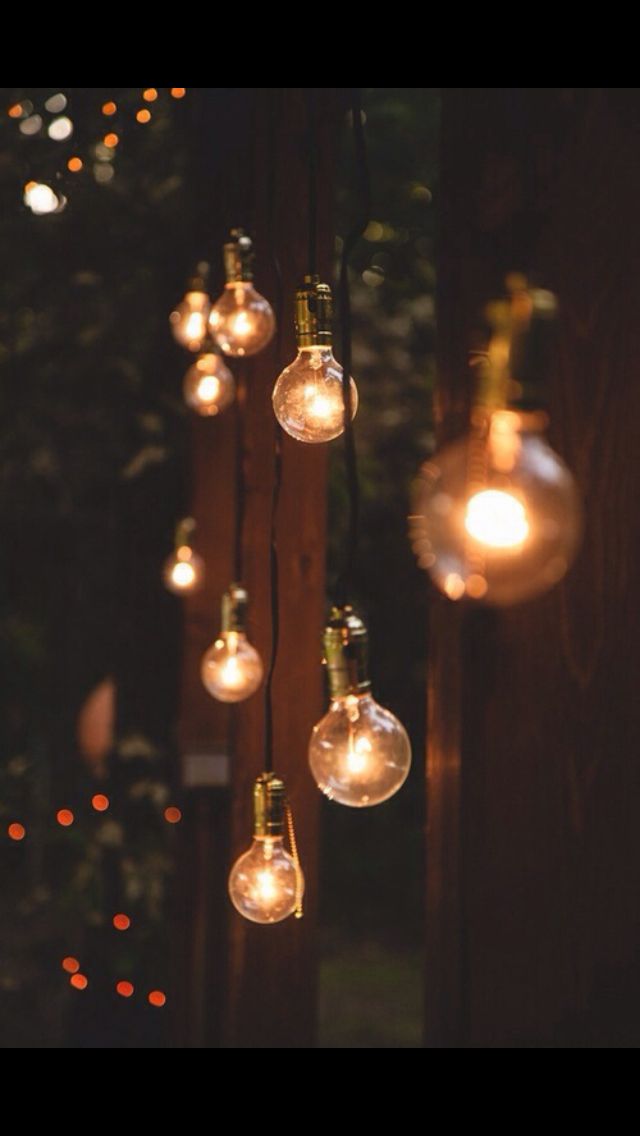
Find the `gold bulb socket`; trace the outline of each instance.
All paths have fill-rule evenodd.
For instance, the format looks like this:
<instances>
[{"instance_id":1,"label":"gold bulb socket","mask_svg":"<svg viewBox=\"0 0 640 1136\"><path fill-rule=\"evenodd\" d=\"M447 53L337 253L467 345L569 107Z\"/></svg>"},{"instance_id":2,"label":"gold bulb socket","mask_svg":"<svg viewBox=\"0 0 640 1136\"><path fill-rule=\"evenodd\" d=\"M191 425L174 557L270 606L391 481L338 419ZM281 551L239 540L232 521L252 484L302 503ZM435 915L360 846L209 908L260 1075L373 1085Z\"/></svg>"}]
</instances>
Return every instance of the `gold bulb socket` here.
<instances>
[{"instance_id":1,"label":"gold bulb socket","mask_svg":"<svg viewBox=\"0 0 640 1136\"><path fill-rule=\"evenodd\" d=\"M254 836L259 837L271 836L271 837L284 835L286 799L284 782L270 772L265 772L258 777L254 785L253 801L254 807Z\"/></svg>"},{"instance_id":2,"label":"gold bulb socket","mask_svg":"<svg viewBox=\"0 0 640 1136\"><path fill-rule=\"evenodd\" d=\"M176 526L174 539L175 541L175 548L178 549L186 546L190 546L192 537L196 527L196 523L194 519L190 517L180 519Z\"/></svg>"},{"instance_id":3,"label":"gold bulb socket","mask_svg":"<svg viewBox=\"0 0 640 1136\"><path fill-rule=\"evenodd\" d=\"M333 700L347 695L363 693L369 690L371 686L368 671L368 633L365 624L355 613L350 605L333 607L323 636L324 660L327 667L330 695Z\"/></svg>"},{"instance_id":4,"label":"gold bulb socket","mask_svg":"<svg viewBox=\"0 0 640 1136\"><path fill-rule=\"evenodd\" d=\"M246 625L246 616L249 596L246 590L240 583L232 583L223 595L221 606L221 632L233 631L238 632L244 632Z\"/></svg>"},{"instance_id":5,"label":"gold bulb socket","mask_svg":"<svg viewBox=\"0 0 640 1136\"><path fill-rule=\"evenodd\" d=\"M241 228L231 230L229 241L223 245L223 258L225 274L227 283L249 281L253 280L253 267L254 253L252 240Z\"/></svg>"},{"instance_id":6,"label":"gold bulb socket","mask_svg":"<svg viewBox=\"0 0 640 1136\"><path fill-rule=\"evenodd\" d=\"M296 292L295 305L295 324L298 347L323 346L332 346L332 324L333 314L331 286L320 282L319 277L315 276L305 276L303 284Z\"/></svg>"}]
</instances>

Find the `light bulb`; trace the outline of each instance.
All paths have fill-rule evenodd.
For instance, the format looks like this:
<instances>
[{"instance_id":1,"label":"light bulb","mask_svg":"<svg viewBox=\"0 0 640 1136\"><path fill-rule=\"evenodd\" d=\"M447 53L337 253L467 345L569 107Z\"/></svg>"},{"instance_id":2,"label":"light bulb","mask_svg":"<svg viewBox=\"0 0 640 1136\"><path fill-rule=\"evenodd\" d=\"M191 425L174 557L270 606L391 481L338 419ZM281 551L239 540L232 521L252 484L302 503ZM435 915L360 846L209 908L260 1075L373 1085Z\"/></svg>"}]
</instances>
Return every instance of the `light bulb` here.
<instances>
[{"instance_id":1,"label":"light bulb","mask_svg":"<svg viewBox=\"0 0 640 1136\"><path fill-rule=\"evenodd\" d=\"M242 357L255 355L271 342L275 329L275 319L273 311L267 300L257 292L252 283L253 244L251 240L241 229L232 230L231 240L224 245L224 258L226 282L222 295L212 306L209 321L210 330L223 352L230 356Z\"/></svg>"},{"instance_id":2,"label":"light bulb","mask_svg":"<svg viewBox=\"0 0 640 1136\"><path fill-rule=\"evenodd\" d=\"M428 569L438 587L453 600L466 596L496 605L517 603L549 589L564 576L576 555L582 528L582 513L574 479L561 458L551 449L543 435L546 419L544 413L500 408L483 417L476 412L476 424L468 436L445 448L422 468L415 496L415 514L411 519L412 542L420 564Z\"/></svg>"},{"instance_id":3,"label":"light bulb","mask_svg":"<svg viewBox=\"0 0 640 1136\"><path fill-rule=\"evenodd\" d=\"M248 598L246 590L240 585L235 583L230 585L222 600L222 626L220 634L203 656L201 667L202 682L209 693L219 701L232 703L243 701L255 693L262 681L263 667L259 654L246 638L245 621Z\"/></svg>"},{"instance_id":4,"label":"light bulb","mask_svg":"<svg viewBox=\"0 0 640 1136\"><path fill-rule=\"evenodd\" d=\"M272 398L275 415L283 429L298 441L309 443L327 442L339 436L344 428L343 370L334 357L332 351L332 309L331 290L328 285L320 283L317 277L308 277L296 295L295 314L297 339L299 350L297 357L279 376L274 387ZM355 416L358 403L357 387L350 378L351 417Z\"/></svg>"},{"instance_id":5,"label":"light bulb","mask_svg":"<svg viewBox=\"0 0 640 1136\"><path fill-rule=\"evenodd\" d=\"M182 347L194 352L201 351L206 340L208 331L208 322L211 305L210 298L205 289L203 277L197 276L191 280L184 298L170 314L170 326L175 339Z\"/></svg>"},{"instance_id":6,"label":"light bulb","mask_svg":"<svg viewBox=\"0 0 640 1136\"><path fill-rule=\"evenodd\" d=\"M363 623L348 606L333 609L324 639L331 695L330 710L313 729L309 749L309 764L316 783L329 799L351 807L366 807L382 803L398 791L407 777L411 763L411 747L406 731L396 717L372 699L367 670L367 632Z\"/></svg>"},{"instance_id":7,"label":"light bulb","mask_svg":"<svg viewBox=\"0 0 640 1136\"><path fill-rule=\"evenodd\" d=\"M163 578L166 588L174 594L182 594L197 591L201 586L204 580L204 563L201 557L191 547L189 540L195 528L195 522L190 518L185 518L178 523L176 530L174 552L166 559L163 569Z\"/></svg>"},{"instance_id":8,"label":"light bulb","mask_svg":"<svg viewBox=\"0 0 640 1136\"><path fill-rule=\"evenodd\" d=\"M215 416L231 404L235 394L235 385L233 377L220 355L211 351L205 351L188 370L184 378L183 389L184 398L187 405L203 417Z\"/></svg>"},{"instance_id":9,"label":"light bulb","mask_svg":"<svg viewBox=\"0 0 640 1136\"><path fill-rule=\"evenodd\" d=\"M285 850L283 840L285 817L285 788L283 782L269 772L258 777L254 787L254 837L250 849L236 860L231 870L228 884L231 901L238 912L253 923L268 924L279 922L294 913L301 914L301 902L304 889L304 879L298 861Z\"/></svg>"}]
</instances>

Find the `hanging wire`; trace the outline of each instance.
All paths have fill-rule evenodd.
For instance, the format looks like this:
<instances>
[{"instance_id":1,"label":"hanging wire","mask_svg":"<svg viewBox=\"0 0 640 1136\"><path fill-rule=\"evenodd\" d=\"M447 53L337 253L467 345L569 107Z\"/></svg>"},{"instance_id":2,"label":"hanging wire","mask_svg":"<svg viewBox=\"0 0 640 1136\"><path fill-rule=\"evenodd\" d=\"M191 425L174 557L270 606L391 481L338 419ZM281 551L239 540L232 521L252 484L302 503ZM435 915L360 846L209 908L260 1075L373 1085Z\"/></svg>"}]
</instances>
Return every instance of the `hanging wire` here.
<instances>
[{"instance_id":1,"label":"hanging wire","mask_svg":"<svg viewBox=\"0 0 640 1136\"><path fill-rule=\"evenodd\" d=\"M341 363L343 368L344 440L345 467L349 505L344 565L336 587L336 599L339 604L345 604L351 598L358 551L360 512L360 494L355 441L352 417L351 380L352 347L351 338L351 311L349 277L349 263L351 255L369 222L371 209L371 192L364 126L360 95L360 89L352 88L351 93L351 117L356 171L356 190L357 212L353 225L344 238L340 263L339 286L339 309L341 329Z\"/></svg>"},{"instance_id":2,"label":"hanging wire","mask_svg":"<svg viewBox=\"0 0 640 1136\"><path fill-rule=\"evenodd\" d=\"M243 539L246 497L245 472L245 425L246 403L246 372L244 362L240 362L237 373L236 386L235 419L235 518L234 541L234 580L238 583L242 583L243 573Z\"/></svg>"},{"instance_id":3,"label":"hanging wire","mask_svg":"<svg viewBox=\"0 0 640 1136\"><path fill-rule=\"evenodd\" d=\"M279 615L279 565L277 539L277 518L282 480L282 430L273 415L273 444L274 462L270 517L269 567L270 581L271 633L271 651L264 689L264 771L273 772L273 680L278 656L280 622ZM276 288L275 302L276 320L275 354L276 368L278 371L281 359L284 293L281 268L276 250L277 125L279 120L280 89L274 87L271 91L270 104L267 168L267 229L270 259L272 263Z\"/></svg>"},{"instance_id":4,"label":"hanging wire","mask_svg":"<svg viewBox=\"0 0 640 1136\"><path fill-rule=\"evenodd\" d=\"M317 88L305 88L307 111L307 123L308 137L307 141L308 157L308 271L311 276L315 275L317 271L317 215L318 211L317 192Z\"/></svg>"}]
</instances>

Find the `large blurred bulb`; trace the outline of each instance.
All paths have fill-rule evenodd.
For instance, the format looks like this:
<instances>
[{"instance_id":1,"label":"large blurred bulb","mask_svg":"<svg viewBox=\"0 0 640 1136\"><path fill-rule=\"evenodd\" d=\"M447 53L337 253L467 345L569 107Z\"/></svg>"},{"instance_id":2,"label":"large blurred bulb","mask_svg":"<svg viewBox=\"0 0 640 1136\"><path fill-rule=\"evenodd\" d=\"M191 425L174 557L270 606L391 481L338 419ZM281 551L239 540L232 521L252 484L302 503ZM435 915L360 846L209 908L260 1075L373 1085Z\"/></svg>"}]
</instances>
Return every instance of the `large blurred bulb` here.
<instances>
[{"instance_id":1,"label":"large blurred bulb","mask_svg":"<svg viewBox=\"0 0 640 1136\"><path fill-rule=\"evenodd\" d=\"M575 483L570 471L544 438L545 414L500 408L483 416L477 413L470 435L444 449L422 468L415 495L415 513L411 520L412 541L420 564L427 568L438 587L453 600L467 596L500 606L516 603L548 590L565 575L575 556L581 535L582 513Z\"/></svg>"},{"instance_id":2,"label":"large blurred bulb","mask_svg":"<svg viewBox=\"0 0 640 1136\"><path fill-rule=\"evenodd\" d=\"M278 376L272 398L275 415L283 429L298 441L313 443L327 442L339 436L344 430L344 409L343 370L332 354L332 309L331 290L328 285L320 283L317 277L306 277L304 286L297 291L295 312L297 340L299 348L298 357ZM351 418L355 416L358 403L357 387L350 378Z\"/></svg>"},{"instance_id":3,"label":"large blurred bulb","mask_svg":"<svg viewBox=\"0 0 640 1136\"><path fill-rule=\"evenodd\" d=\"M206 340L208 329L208 322L211 305L210 298L205 289L203 277L194 277L191 281L183 299L171 313L170 318L170 326L175 339L182 346L193 352L201 351Z\"/></svg>"},{"instance_id":4,"label":"large blurred bulb","mask_svg":"<svg viewBox=\"0 0 640 1136\"><path fill-rule=\"evenodd\" d=\"M246 638L245 623L248 596L246 590L240 585L235 583L230 585L222 600L222 626L220 634L202 658L201 675L204 686L211 695L219 701L232 703L242 701L254 694L262 682L263 668L259 654Z\"/></svg>"},{"instance_id":5,"label":"large blurred bulb","mask_svg":"<svg viewBox=\"0 0 640 1136\"><path fill-rule=\"evenodd\" d=\"M284 849L285 785L271 773L265 773L258 778L254 787L254 838L250 849L236 860L229 875L229 895L236 910L248 920L262 924L279 922L294 913L301 914L301 904L304 887L304 879L298 861Z\"/></svg>"},{"instance_id":6,"label":"large blurred bulb","mask_svg":"<svg viewBox=\"0 0 640 1136\"><path fill-rule=\"evenodd\" d=\"M187 405L202 417L216 416L233 402L235 391L235 385L233 377L220 355L212 351L205 351L188 370L184 378L183 389L184 398Z\"/></svg>"},{"instance_id":7,"label":"large blurred bulb","mask_svg":"<svg viewBox=\"0 0 640 1136\"><path fill-rule=\"evenodd\" d=\"M267 300L257 292L252 283L253 244L250 238L241 230L232 230L231 240L224 245L224 258L226 282L223 294L212 306L209 321L211 331L223 352L230 356L243 357L255 355L271 341L275 330L275 319L273 311Z\"/></svg>"},{"instance_id":8,"label":"large blurred bulb","mask_svg":"<svg viewBox=\"0 0 640 1136\"><path fill-rule=\"evenodd\" d=\"M328 798L350 807L366 807L381 803L395 794L405 781L411 765L411 747L406 731L396 717L378 704L371 696L367 668L367 634L365 626L349 607L334 608L324 636L325 651L331 694L330 710L313 730L309 748L309 764L316 783Z\"/></svg>"},{"instance_id":9,"label":"large blurred bulb","mask_svg":"<svg viewBox=\"0 0 640 1136\"><path fill-rule=\"evenodd\" d=\"M176 530L174 551L165 561L163 569L163 580L167 589L174 594L184 594L196 591L200 588L204 580L204 563L201 557L191 548L190 539L195 528L195 523L192 518L185 518L178 523Z\"/></svg>"}]
</instances>

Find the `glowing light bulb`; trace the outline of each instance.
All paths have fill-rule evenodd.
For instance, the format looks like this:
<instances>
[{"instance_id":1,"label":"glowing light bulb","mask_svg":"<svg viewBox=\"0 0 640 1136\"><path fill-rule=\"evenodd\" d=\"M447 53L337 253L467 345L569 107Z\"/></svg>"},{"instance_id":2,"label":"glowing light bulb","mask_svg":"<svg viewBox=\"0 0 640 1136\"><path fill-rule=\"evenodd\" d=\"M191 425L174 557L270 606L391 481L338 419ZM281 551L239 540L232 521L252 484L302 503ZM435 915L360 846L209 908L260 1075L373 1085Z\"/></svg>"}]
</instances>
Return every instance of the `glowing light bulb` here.
<instances>
[{"instance_id":1,"label":"glowing light bulb","mask_svg":"<svg viewBox=\"0 0 640 1136\"><path fill-rule=\"evenodd\" d=\"M252 922L267 924L279 922L294 913L299 914L304 887L304 878L297 859L284 849L285 805L285 788L283 782L269 772L258 777L254 787L254 837L250 849L236 860L229 875L229 895L234 906L241 915Z\"/></svg>"},{"instance_id":2,"label":"glowing light bulb","mask_svg":"<svg viewBox=\"0 0 640 1136\"><path fill-rule=\"evenodd\" d=\"M372 699L367 671L367 633L363 622L347 607L333 609L324 639L331 694L330 710L313 730L309 748L309 764L316 783L329 799L351 807L366 807L382 803L398 791L407 777L411 763L411 747L406 731L397 718Z\"/></svg>"},{"instance_id":3,"label":"glowing light bulb","mask_svg":"<svg viewBox=\"0 0 640 1136\"><path fill-rule=\"evenodd\" d=\"M171 313L170 318L170 326L175 339L180 345L194 352L201 352L206 341L208 332L208 321L211 308L211 302L206 290L203 276L194 276L190 282L186 293L183 299Z\"/></svg>"},{"instance_id":4,"label":"glowing light bulb","mask_svg":"<svg viewBox=\"0 0 640 1136\"><path fill-rule=\"evenodd\" d=\"M472 430L471 434L441 451L423 467L414 493L415 511L410 523L413 546L419 561L446 595L455 600L465 596L498 605L517 603L549 589L565 575L577 552L582 528L582 512L574 480L563 461L544 440L545 414L498 409L491 414L487 427Z\"/></svg>"},{"instance_id":5,"label":"glowing light bulb","mask_svg":"<svg viewBox=\"0 0 640 1136\"><path fill-rule=\"evenodd\" d=\"M269 302L255 290L252 281L253 244L240 228L231 232L231 240L224 245L224 258L226 281L224 292L211 308L209 324L212 333L223 352L230 356L242 357L255 355L271 341L275 330L275 317Z\"/></svg>"},{"instance_id":6,"label":"glowing light bulb","mask_svg":"<svg viewBox=\"0 0 640 1136\"><path fill-rule=\"evenodd\" d=\"M189 542L195 528L195 523L192 518L185 518L178 523L176 530L174 551L166 560L163 569L163 580L167 589L174 594L192 593L200 588L204 580L204 563L201 557L194 551Z\"/></svg>"},{"instance_id":7,"label":"glowing light bulb","mask_svg":"<svg viewBox=\"0 0 640 1136\"><path fill-rule=\"evenodd\" d=\"M275 415L283 429L298 441L309 443L327 442L339 436L344 428L343 370L332 354L332 307L331 290L328 285L320 283L317 277L305 277L304 285L297 291L295 306L296 331L299 350L297 357L279 376L274 387L272 398ZM351 415L355 416L358 403L357 387L350 379Z\"/></svg>"},{"instance_id":8,"label":"glowing light bulb","mask_svg":"<svg viewBox=\"0 0 640 1136\"><path fill-rule=\"evenodd\" d=\"M211 695L219 701L232 703L245 700L256 691L262 682L263 668L259 654L246 638L245 623L248 596L246 590L240 585L235 583L230 585L222 600L222 628L220 634L202 658L201 675L204 686Z\"/></svg>"},{"instance_id":9,"label":"glowing light bulb","mask_svg":"<svg viewBox=\"0 0 640 1136\"><path fill-rule=\"evenodd\" d=\"M194 364L187 371L183 385L183 393L186 404L197 413L204 417L217 415L232 403L235 395L235 385L233 377L220 355L212 351L207 351L200 355Z\"/></svg>"}]
</instances>

